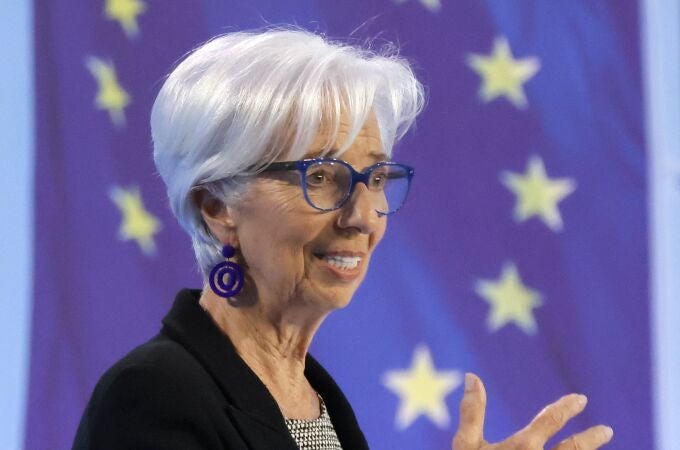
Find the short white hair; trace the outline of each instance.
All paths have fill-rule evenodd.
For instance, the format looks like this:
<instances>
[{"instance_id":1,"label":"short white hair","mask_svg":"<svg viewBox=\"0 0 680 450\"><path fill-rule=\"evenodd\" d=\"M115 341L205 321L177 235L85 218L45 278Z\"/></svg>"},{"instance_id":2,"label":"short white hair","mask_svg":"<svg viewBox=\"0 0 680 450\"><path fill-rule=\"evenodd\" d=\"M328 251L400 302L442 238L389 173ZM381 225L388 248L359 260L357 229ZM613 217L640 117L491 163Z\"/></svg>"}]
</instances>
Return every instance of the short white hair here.
<instances>
[{"instance_id":1,"label":"short white hair","mask_svg":"<svg viewBox=\"0 0 680 450\"><path fill-rule=\"evenodd\" d=\"M200 185L227 204L238 200L239 189L250 176L277 159L299 160L308 152L321 124L330 127L328 147L335 141L342 112L349 120L348 138L335 154L339 155L349 147L371 113L375 114L385 155L391 156L393 144L405 134L423 107L424 91L408 62L397 54L396 46L389 44L376 51L330 40L324 36L300 29L275 29L229 33L214 38L188 54L168 76L156 99L151 112L151 127L156 167L166 185L171 209L184 229L190 234L197 260L205 281L213 265L222 260L221 245L210 233L192 196L192 191ZM327 153L329 148L318 149Z\"/></svg>"}]
</instances>

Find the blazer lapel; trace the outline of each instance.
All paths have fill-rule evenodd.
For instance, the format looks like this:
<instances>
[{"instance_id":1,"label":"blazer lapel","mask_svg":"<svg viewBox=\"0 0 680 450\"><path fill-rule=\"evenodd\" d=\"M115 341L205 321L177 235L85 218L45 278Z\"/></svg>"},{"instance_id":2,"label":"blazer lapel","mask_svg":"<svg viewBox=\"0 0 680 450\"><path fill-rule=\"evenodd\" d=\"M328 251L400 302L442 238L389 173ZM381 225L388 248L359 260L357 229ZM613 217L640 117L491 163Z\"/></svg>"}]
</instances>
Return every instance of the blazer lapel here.
<instances>
[{"instance_id":1,"label":"blazer lapel","mask_svg":"<svg viewBox=\"0 0 680 450\"><path fill-rule=\"evenodd\" d=\"M228 337L220 331L209 316L199 305L201 291L185 289L177 294L173 307L163 320L164 327L161 332L181 344L202 364L215 380L228 402L226 412L240 431L245 441L253 448L268 448L280 450L299 450L290 434L278 406L266 387L240 357ZM308 353L305 365L305 375L312 386L323 398L342 447L347 450L360 450L369 448L349 403L329 373Z\"/></svg>"},{"instance_id":2,"label":"blazer lapel","mask_svg":"<svg viewBox=\"0 0 680 450\"><path fill-rule=\"evenodd\" d=\"M230 416L245 440L253 448L269 448L297 450L297 446L290 434L278 406L264 384L239 356L228 337L220 331L209 316L198 303L202 291L185 289L178 293L172 308L163 320L164 327L161 332L181 344L204 366L214 379L227 400L228 404L225 412Z\"/></svg>"},{"instance_id":3,"label":"blazer lapel","mask_svg":"<svg viewBox=\"0 0 680 450\"><path fill-rule=\"evenodd\" d=\"M308 354L305 367L305 375L310 383L321 396L326 404L330 417L343 449L350 450L361 450L369 448L366 440L360 428L353 411L347 399L333 379L327 372L312 356Z\"/></svg>"}]
</instances>

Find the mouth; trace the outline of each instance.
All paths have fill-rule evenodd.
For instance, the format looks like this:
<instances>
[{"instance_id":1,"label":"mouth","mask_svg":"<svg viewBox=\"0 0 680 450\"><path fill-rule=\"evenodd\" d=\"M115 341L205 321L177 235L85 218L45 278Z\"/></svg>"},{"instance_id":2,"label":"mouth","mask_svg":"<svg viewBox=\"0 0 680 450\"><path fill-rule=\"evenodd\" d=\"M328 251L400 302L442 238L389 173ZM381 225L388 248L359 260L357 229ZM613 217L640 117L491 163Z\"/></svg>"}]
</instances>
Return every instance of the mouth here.
<instances>
[{"instance_id":1,"label":"mouth","mask_svg":"<svg viewBox=\"0 0 680 450\"><path fill-rule=\"evenodd\" d=\"M361 263L365 256L363 253L341 251L339 252L315 252L314 255L330 273L343 280L353 280L360 274Z\"/></svg>"}]
</instances>

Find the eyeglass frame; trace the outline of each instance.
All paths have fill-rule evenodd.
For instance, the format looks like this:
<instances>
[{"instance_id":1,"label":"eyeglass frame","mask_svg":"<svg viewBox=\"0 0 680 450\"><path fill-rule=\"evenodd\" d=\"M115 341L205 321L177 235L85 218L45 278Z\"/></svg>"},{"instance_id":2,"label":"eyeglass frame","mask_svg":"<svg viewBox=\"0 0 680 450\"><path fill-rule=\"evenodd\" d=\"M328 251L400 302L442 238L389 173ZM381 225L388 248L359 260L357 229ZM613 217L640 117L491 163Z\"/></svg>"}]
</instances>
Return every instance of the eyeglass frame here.
<instances>
[{"instance_id":1,"label":"eyeglass frame","mask_svg":"<svg viewBox=\"0 0 680 450\"><path fill-rule=\"evenodd\" d=\"M355 169L351 164L341 159L321 157L294 161L273 162L259 172L261 173L296 170L300 173L300 179L304 197L308 204L315 209L320 211L327 212L334 211L341 208L351 197L357 183L363 183L370 191L369 182L369 177L370 173L379 168L385 166L398 166L406 170L407 186L403 201L399 207L393 211L386 213L375 211L381 216L394 214L402 208L410 191L411 183L414 173L414 168L407 165L390 161L381 161L366 168L360 172ZM308 196L306 178L307 169L313 165L324 162L339 163L349 169L351 177L349 188L342 199L332 208L320 208L314 205Z\"/></svg>"}]
</instances>

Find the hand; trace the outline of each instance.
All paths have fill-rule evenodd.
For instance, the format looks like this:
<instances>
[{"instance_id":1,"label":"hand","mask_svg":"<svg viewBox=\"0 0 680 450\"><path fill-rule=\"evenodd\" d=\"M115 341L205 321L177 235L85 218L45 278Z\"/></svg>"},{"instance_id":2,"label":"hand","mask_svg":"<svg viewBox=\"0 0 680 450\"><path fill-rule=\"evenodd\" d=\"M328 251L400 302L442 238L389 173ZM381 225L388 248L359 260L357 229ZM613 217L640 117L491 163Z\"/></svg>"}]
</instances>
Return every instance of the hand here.
<instances>
[{"instance_id":1,"label":"hand","mask_svg":"<svg viewBox=\"0 0 680 450\"><path fill-rule=\"evenodd\" d=\"M542 450L547 440L557 433L566 423L570 419L584 410L587 400L585 396L576 394L570 394L563 397L546 407L524 428L503 441L495 444L488 443L484 440L483 431L486 401L486 393L482 382L475 374L466 374L465 392L460 405L460 417L459 426L452 443L452 450ZM602 425L598 425L571 436L556 445L552 450L585 450L596 449L610 441L613 435L612 429Z\"/></svg>"}]
</instances>

